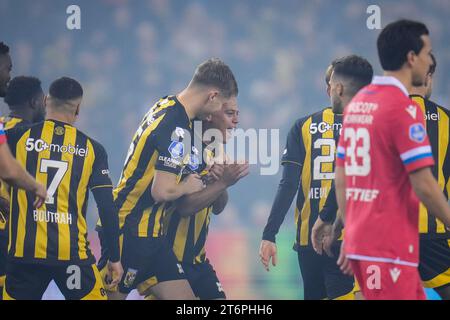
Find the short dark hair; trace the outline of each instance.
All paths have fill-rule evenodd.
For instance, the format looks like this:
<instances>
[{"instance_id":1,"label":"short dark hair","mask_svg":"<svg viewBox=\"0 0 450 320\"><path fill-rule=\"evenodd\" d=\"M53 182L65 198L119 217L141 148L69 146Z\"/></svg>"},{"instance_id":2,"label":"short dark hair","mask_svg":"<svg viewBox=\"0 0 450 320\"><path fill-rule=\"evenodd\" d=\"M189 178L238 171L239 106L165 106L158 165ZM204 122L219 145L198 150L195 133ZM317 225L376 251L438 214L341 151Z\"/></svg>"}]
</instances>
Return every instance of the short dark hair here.
<instances>
[{"instance_id":1,"label":"short dark hair","mask_svg":"<svg viewBox=\"0 0 450 320\"><path fill-rule=\"evenodd\" d=\"M338 59L334 59L327 68L325 75L325 81L328 86L331 78L332 72L333 74L334 66L335 64Z\"/></svg>"},{"instance_id":2,"label":"short dark hair","mask_svg":"<svg viewBox=\"0 0 450 320\"><path fill-rule=\"evenodd\" d=\"M383 69L386 71L395 71L400 69L407 60L407 56L408 52L413 51L417 54L422 50L424 43L420 36L429 35L429 31L424 23L408 20L400 20L389 24L382 30L377 40L377 46L379 58Z\"/></svg>"},{"instance_id":3,"label":"short dark hair","mask_svg":"<svg viewBox=\"0 0 450 320\"><path fill-rule=\"evenodd\" d=\"M432 75L435 73L437 65L437 62L435 57L433 53L430 54L430 55L432 59L433 62L431 66L430 64L429 74Z\"/></svg>"},{"instance_id":4,"label":"short dark hair","mask_svg":"<svg viewBox=\"0 0 450 320\"><path fill-rule=\"evenodd\" d=\"M4 42L0 42L0 55L8 54L10 49Z\"/></svg>"},{"instance_id":5,"label":"short dark hair","mask_svg":"<svg viewBox=\"0 0 450 320\"><path fill-rule=\"evenodd\" d=\"M9 82L8 86L4 100L7 105L12 109L17 106L21 105L31 100L39 94L44 92L43 91L41 86L41 82L38 78L26 76L19 76L14 78Z\"/></svg>"},{"instance_id":6,"label":"short dark hair","mask_svg":"<svg viewBox=\"0 0 450 320\"><path fill-rule=\"evenodd\" d=\"M224 62L217 58L211 58L200 64L196 69L193 77L191 83L209 86L213 86L220 90L222 95L227 98L238 95L238 86L232 71L229 66L224 63Z\"/></svg>"},{"instance_id":7,"label":"short dark hair","mask_svg":"<svg viewBox=\"0 0 450 320\"><path fill-rule=\"evenodd\" d=\"M336 60L335 60L333 69L334 75L338 77L342 77L349 82L347 90L353 95L357 93L360 89L367 85L371 83L373 76L373 70L372 66L365 58L355 55L349 55Z\"/></svg>"},{"instance_id":8,"label":"short dark hair","mask_svg":"<svg viewBox=\"0 0 450 320\"><path fill-rule=\"evenodd\" d=\"M66 101L75 99L79 98L83 96L83 90L79 82L71 78L67 77L63 77L56 80L50 85L49 92L50 96L62 101Z\"/></svg>"}]
</instances>

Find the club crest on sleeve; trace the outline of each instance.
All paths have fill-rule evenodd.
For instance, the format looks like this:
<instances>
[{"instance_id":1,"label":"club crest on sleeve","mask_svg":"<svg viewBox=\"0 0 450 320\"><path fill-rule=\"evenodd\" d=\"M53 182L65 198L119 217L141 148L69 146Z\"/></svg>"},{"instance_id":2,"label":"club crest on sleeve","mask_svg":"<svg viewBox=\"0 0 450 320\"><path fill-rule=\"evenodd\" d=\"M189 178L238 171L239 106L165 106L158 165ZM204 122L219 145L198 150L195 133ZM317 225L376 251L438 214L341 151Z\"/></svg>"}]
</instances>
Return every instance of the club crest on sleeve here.
<instances>
[{"instance_id":1,"label":"club crest on sleeve","mask_svg":"<svg viewBox=\"0 0 450 320\"><path fill-rule=\"evenodd\" d=\"M172 141L168 149L169 153L171 154L172 158L177 159L182 158L182 157L184 153L184 147L182 142L174 141Z\"/></svg>"},{"instance_id":2,"label":"club crest on sleeve","mask_svg":"<svg viewBox=\"0 0 450 320\"><path fill-rule=\"evenodd\" d=\"M422 143L425 139L426 135L426 131L424 127L421 123L417 123L412 125L409 127L409 138L413 141L417 142L418 143Z\"/></svg>"},{"instance_id":3,"label":"club crest on sleeve","mask_svg":"<svg viewBox=\"0 0 450 320\"><path fill-rule=\"evenodd\" d=\"M191 154L190 157L189 163L188 165L190 169L194 171L198 169L199 167L200 162L198 157L194 154Z\"/></svg>"}]
</instances>

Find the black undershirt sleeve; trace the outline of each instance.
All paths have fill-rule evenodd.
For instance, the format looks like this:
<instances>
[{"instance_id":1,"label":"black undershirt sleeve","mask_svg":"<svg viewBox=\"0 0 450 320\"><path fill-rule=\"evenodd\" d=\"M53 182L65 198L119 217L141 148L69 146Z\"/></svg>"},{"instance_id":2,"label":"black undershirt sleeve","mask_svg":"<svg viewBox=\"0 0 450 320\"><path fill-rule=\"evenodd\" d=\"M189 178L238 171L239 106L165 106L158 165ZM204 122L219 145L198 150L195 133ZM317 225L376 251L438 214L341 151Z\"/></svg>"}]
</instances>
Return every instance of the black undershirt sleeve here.
<instances>
[{"instance_id":1,"label":"black undershirt sleeve","mask_svg":"<svg viewBox=\"0 0 450 320\"><path fill-rule=\"evenodd\" d=\"M301 169L302 168L299 164L288 162L283 163L283 175L281 180L279 186L266 226L265 226L262 239L275 242L275 238L284 219L299 188Z\"/></svg>"},{"instance_id":2,"label":"black undershirt sleeve","mask_svg":"<svg viewBox=\"0 0 450 320\"><path fill-rule=\"evenodd\" d=\"M112 191L112 187L104 187L98 188L91 189L98 207L100 219L102 226L101 228L106 245L108 249L109 255L109 260L112 262L118 262L120 259L119 234L119 222L118 213L113 201Z\"/></svg>"},{"instance_id":3,"label":"black undershirt sleeve","mask_svg":"<svg viewBox=\"0 0 450 320\"><path fill-rule=\"evenodd\" d=\"M335 187L334 180L324 206L321 211L320 210L319 216L324 222L333 223L336 218L338 207L335 190Z\"/></svg>"}]
</instances>

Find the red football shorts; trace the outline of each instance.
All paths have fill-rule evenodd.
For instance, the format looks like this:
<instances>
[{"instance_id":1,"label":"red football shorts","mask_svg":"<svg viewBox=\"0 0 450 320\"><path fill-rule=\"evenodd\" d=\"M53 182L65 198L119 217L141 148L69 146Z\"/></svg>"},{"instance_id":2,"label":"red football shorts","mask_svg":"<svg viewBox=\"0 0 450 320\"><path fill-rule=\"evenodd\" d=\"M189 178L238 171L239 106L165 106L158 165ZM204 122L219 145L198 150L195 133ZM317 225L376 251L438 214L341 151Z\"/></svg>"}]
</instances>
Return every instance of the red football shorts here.
<instances>
[{"instance_id":1,"label":"red football shorts","mask_svg":"<svg viewBox=\"0 0 450 320\"><path fill-rule=\"evenodd\" d=\"M365 299L370 300L426 300L426 298L419 274L417 267L401 265L387 262L375 262L350 259L351 266L358 282L361 288L361 291Z\"/></svg>"}]
</instances>

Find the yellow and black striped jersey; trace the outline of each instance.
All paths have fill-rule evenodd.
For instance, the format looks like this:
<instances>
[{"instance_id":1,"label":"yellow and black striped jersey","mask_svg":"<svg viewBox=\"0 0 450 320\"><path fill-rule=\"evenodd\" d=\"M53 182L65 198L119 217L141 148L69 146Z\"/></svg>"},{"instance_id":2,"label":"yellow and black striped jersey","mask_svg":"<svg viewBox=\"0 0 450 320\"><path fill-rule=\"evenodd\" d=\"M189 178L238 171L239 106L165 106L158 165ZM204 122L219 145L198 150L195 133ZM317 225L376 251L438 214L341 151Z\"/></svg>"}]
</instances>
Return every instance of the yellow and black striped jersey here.
<instances>
[{"instance_id":1,"label":"yellow and black striped jersey","mask_svg":"<svg viewBox=\"0 0 450 320\"><path fill-rule=\"evenodd\" d=\"M295 214L295 220L297 228L296 242L294 248L310 246L310 231L325 203L333 181L335 176L334 162L337 144L342 126L342 115L334 113L331 108L326 108L321 111L301 119L297 120L288 135L286 148L283 155L281 163L291 162L301 166L301 179L296 203Z\"/></svg>"},{"instance_id":2,"label":"yellow and black striped jersey","mask_svg":"<svg viewBox=\"0 0 450 320\"><path fill-rule=\"evenodd\" d=\"M169 210L164 219L165 233L166 238L171 246L179 262L190 264L198 264L206 261L206 253L205 246L208 233L212 210L212 205L191 216L187 217L183 217L175 210Z\"/></svg>"},{"instance_id":3,"label":"yellow and black striped jersey","mask_svg":"<svg viewBox=\"0 0 450 320\"><path fill-rule=\"evenodd\" d=\"M449 150L450 134L450 111L423 97L415 95L411 96L412 100L418 103L422 110L425 116L425 121L427 132L435 161L435 165L432 169L433 174L447 199L449 198L450 186L450 154ZM419 212L419 231L422 238L450 238L450 232L445 228L444 224L433 216L429 215L425 207L421 202Z\"/></svg>"},{"instance_id":4,"label":"yellow and black striped jersey","mask_svg":"<svg viewBox=\"0 0 450 320\"><path fill-rule=\"evenodd\" d=\"M164 203L156 204L151 195L151 187L156 169L181 176L186 166L196 171L199 167L198 151L195 147L189 148L192 144L193 135L191 122L183 106L175 96L166 96L155 103L144 117L132 140L118 185L114 191L115 203L119 211L119 223L124 232L128 232L139 237L159 237L163 235L162 223L166 208L170 204Z\"/></svg>"},{"instance_id":5,"label":"yellow and black striped jersey","mask_svg":"<svg viewBox=\"0 0 450 320\"><path fill-rule=\"evenodd\" d=\"M190 264L198 264L206 261L206 248L205 248L213 206L212 205L198 212L193 215L185 217L181 216L174 206L169 207L163 221L164 229L164 234L169 243L172 247L175 254L179 262ZM206 152L206 157L205 162L201 166L202 170L200 174L202 176L208 174L207 165L214 158L214 154L204 144L203 148Z\"/></svg>"},{"instance_id":6,"label":"yellow and black striped jersey","mask_svg":"<svg viewBox=\"0 0 450 320\"><path fill-rule=\"evenodd\" d=\"M103 147L97 142L90 138L73 126L56 120L47 120L29 127L18 128L7 131L7 139L12 152L21 165L39 182L46 186L48 195L44 205L38 209L33 208L34 197L23 190L11 187L10 199L11 199L9 250L9 257L16 261L54 265L70 263L83 264L92 264L95 260L90 250L87 235L86 211L88 200L89 190L105 187L112 188L112 183L109 174L107 155Z\"/></svg>"},{"instance_id":7,"label":"yellow and black striped jersey","mask_svg":"<svg viewBox=\"0 0 450 320\"><path fill-rule=\"evenodd\" d=\"M28 121L18 117L10 116L2 116L4 117L0 117L0 122L2 122L4 127L4 131L9 130L16 127L17 126L24 126L32 124Z\"/></svg>"},{"instance_id":8,"label":"yellow and black striped jersey","mask_svg":"<svg viewBox=\"0 0 450 320\"><path fill-rule=\"evenodd\" d=\"M2 122L4 127L4 130L9 130L18 127L31 125L32 124L28 121L18 117L8 116L3 116L5 117L0 117L0 122ZM1 197L8 200L9 202L9 188L6 183L2 182L0 182L1 183L0 188L0 197ZM1 226L0 224L0 228L1 230Z\"/></svg>"},{"instance_id":9,"label":"yellow and black striped jersey","mask_svg":"<svg viewBox=\"0 0 450 320\"><path fill-rule=\"evenodd\" d=\"M8 226L9 212L9 187L4 181L0 181L0 248L0 287L2 287L4 283L4 277L6 266L7 254L8 248L9 230ZM17 117L7 116L5 117L0 117L0 121L3 125L3 129L6 130L12 129L16 127L29 125L29 122Z\"/></svg>"}]
</instances>

